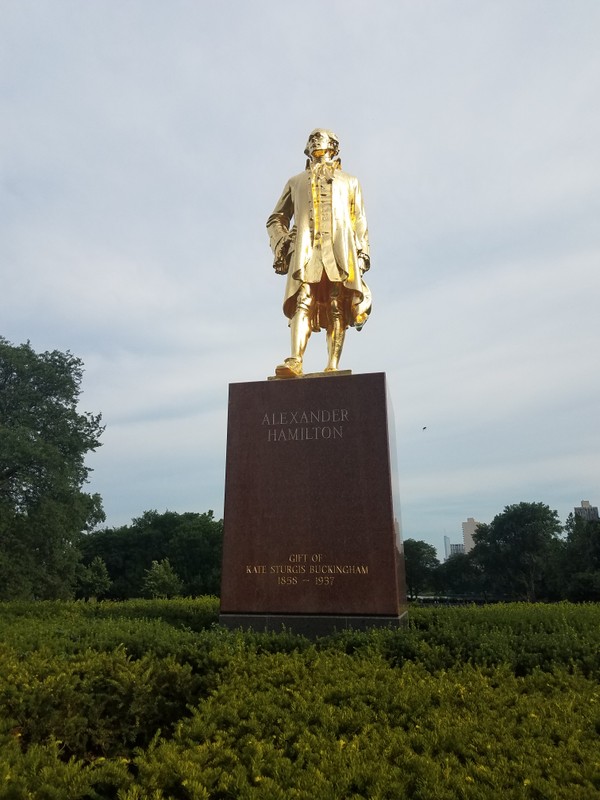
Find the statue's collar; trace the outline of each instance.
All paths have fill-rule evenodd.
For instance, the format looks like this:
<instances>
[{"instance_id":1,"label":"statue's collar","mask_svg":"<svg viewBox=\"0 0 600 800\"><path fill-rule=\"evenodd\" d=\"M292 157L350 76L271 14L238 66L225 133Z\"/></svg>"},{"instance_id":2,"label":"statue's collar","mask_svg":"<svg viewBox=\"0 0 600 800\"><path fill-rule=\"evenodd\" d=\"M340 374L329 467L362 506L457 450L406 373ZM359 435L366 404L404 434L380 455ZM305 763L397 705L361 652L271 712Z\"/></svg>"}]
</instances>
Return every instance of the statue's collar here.
<instances>
[{"instance_id":1,"label":"statue's collar","mask_svg":"<svg viewBox=\"0 0 600 800\"><path fill-rule=\"evenodd\" d=\"M341 169L341 160L337 158L330 161L317 162L313 162L309 159L307 160L306 165L306 169L314 173L322 172L326 167L333 175L334 170Z\"/></svg>"},{"instance_id":2,"label":"statue's collar","mask_svg":"<svg viewBox=\"0 0 600 800\"><path fill-rule=\"evenodd\" d=\"M336 170L340 168L340 163L337 159L333 161L321 162L311 162L309 166L310 172L316 177L323 178L328 181L332 181Z\"/></svg>"}]
</instances>

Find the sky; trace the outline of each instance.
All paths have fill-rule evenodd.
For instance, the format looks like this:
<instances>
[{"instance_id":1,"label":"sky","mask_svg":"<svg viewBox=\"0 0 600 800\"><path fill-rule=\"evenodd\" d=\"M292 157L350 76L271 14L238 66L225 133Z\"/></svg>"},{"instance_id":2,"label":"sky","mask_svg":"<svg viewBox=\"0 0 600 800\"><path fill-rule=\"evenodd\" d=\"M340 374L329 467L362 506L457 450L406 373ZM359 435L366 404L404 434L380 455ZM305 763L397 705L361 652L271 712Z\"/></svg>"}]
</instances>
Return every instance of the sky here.
<instances>
[{"instance_id":1,"label":"sky","mask_svg":"<svg viewBox=\"0 0 600 800\"><path fill-rule=\"evenodd\" d=\"M508 505L522 501L547 503L563 520L583 498L600 505L600 313L600 4L595 0L341 0L290 4L265 0L161 0L0 0L0 334L15 345L29 340L36 351L69 350L85 363L80 409L104 416L103 445L86 460L93 470L87 490L101 494L109 526L123 525L150 509L223 513L228 385L266 379L289 352L289 332L281 308L285 280L274 273L265 224L288 178L303 169L306 138L314 127L328 127L338 134L343 168L361 181L370 232L373 312L363 332L349 331L340 367L358 373L385 372L395 418L403 535L443 548L444 535L460 543L462 520L489 522ZM324 333L309 342L304 370L319 371L326 365Z\"/></svg>"}]
</instances>

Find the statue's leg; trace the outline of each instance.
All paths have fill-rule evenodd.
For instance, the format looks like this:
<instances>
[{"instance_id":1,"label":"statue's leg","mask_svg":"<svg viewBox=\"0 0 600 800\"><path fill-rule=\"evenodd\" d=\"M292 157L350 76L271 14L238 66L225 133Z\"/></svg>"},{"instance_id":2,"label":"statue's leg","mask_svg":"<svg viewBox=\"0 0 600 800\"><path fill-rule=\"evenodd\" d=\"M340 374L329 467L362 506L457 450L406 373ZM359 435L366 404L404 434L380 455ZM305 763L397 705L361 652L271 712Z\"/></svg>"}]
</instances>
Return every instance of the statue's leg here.
<instances>
[{"instance_id":1,"label":"statue's leg","mask_svg":"<svg viewBox=\"0 0 600 800\"><path fill-rule=\"evenodd\" d=\"M296 377L302 375L302 365L304 353L311 334L311 311L314 300L309 284L303 284L297 295L296 310L290 322L291 342L291 357L285 359L284 363L276 367L275 373L279 377Z\"/></svg>"},{"instance_id":2,"label":"statue's leg","mask_svg":"<svg viewBox=\"0 0 600 800\"><path fill-rule=\"evenodd\" d=\"M309 284L303 284L298 293L296 312L290 323L291 337L291 344L292 358L302 361L307 344L311 334L311 312L313 300Z\"/></svg>"},{"instance_id":3,"label":"statue's leg","mask_svg":"<svg viewBox=\"0 0 600 800\"><path fill-rule=\"evenodd\" d=\"M327 330L327 339L328 361L325 371L336 371L342 351L345 337L346 327L344 322L341 304L341 284L337 282L331 284L329 307L329 320Z\"/></svg>"}]
</instances>

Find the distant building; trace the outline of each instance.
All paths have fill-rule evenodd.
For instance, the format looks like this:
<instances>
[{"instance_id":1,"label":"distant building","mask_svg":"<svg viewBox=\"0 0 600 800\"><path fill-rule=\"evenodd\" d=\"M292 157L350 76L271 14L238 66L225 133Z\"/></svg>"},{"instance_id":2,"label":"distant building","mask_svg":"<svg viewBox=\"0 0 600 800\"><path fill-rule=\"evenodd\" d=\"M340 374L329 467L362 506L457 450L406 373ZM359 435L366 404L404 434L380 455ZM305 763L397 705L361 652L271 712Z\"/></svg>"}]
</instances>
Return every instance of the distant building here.
<instances>
[{"instance_id":1,"label":"distant building","mask_svg":"<svg viewBox=\"0 0 600 800\"><path fill-rule=\"evenodd\" d=\"M451 548L451 544L450 539L446 534L444 537L444 560L447 560L450 556Z\"/></svg>"},{"instance_id":2,"label":"distant building","mask_svg":"<svg viewBox=\"0 0 600 800\"><path fill-rule=\"evenodd\" d=\"M474 541L473 536L477 527L480 523L470 516L467 520L462 523L464 550L465 553L469 553L473 549L475 544Z\"/></svg>"},{"instance_id":3,"label":"distant building","mask_svg":"<svg viewBox=\"0 0 600 800\"><path fill-rule=\"evenodd\" d=\"M463 544L457 544L451 543L449 536L444 536L444 542L445 558L446 562L451 556L461 553L465 553L465 549Z\"/></svg>"},{"instance_id":4,"label":"distant building","mask_svg":"<svg viewBox=\"0 0 600 800\"><path fill-rule=\"evenodd\" d=\"M581 507L575 507L574 510L575 515L580 517L588 521L600 521L598 507L591 506L589 500L581 500Z\"/></svg>"},{"instance_id":5,"label":"distant building","mask_svg":"<svg viewBox=\"0 0 600 800\"><path fill-rule=\"evenodd\" d=\"M475 544L473 539L473 535L477 527L480 523L470 516L466 521L462 523L463 544L451 543L449 536L444 536L444 542L445 560L456 554L463 553L467 554L474 548Z\"/></svg>"}]
</instances>

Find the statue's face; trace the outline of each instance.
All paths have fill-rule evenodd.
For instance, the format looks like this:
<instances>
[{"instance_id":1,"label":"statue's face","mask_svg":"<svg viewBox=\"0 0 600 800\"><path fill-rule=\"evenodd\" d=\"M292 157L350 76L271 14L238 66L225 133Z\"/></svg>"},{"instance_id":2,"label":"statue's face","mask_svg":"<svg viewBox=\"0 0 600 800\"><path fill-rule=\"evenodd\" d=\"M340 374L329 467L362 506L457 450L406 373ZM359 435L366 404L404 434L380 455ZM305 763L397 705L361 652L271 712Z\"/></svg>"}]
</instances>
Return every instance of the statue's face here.
<instances>
[{"instance_id":1,"label":"statue's face","mask_svg":"<svg viewBox=\"0 0 600 800\"><path fill-rule=\"evenodd\" d=\"M327 152L334 153L336 149L336 144L330 137L328 131L321 129L316 129L310 134L307 145L307 153L312 157L319 157Z\"/></svg>"}]
</instances>

